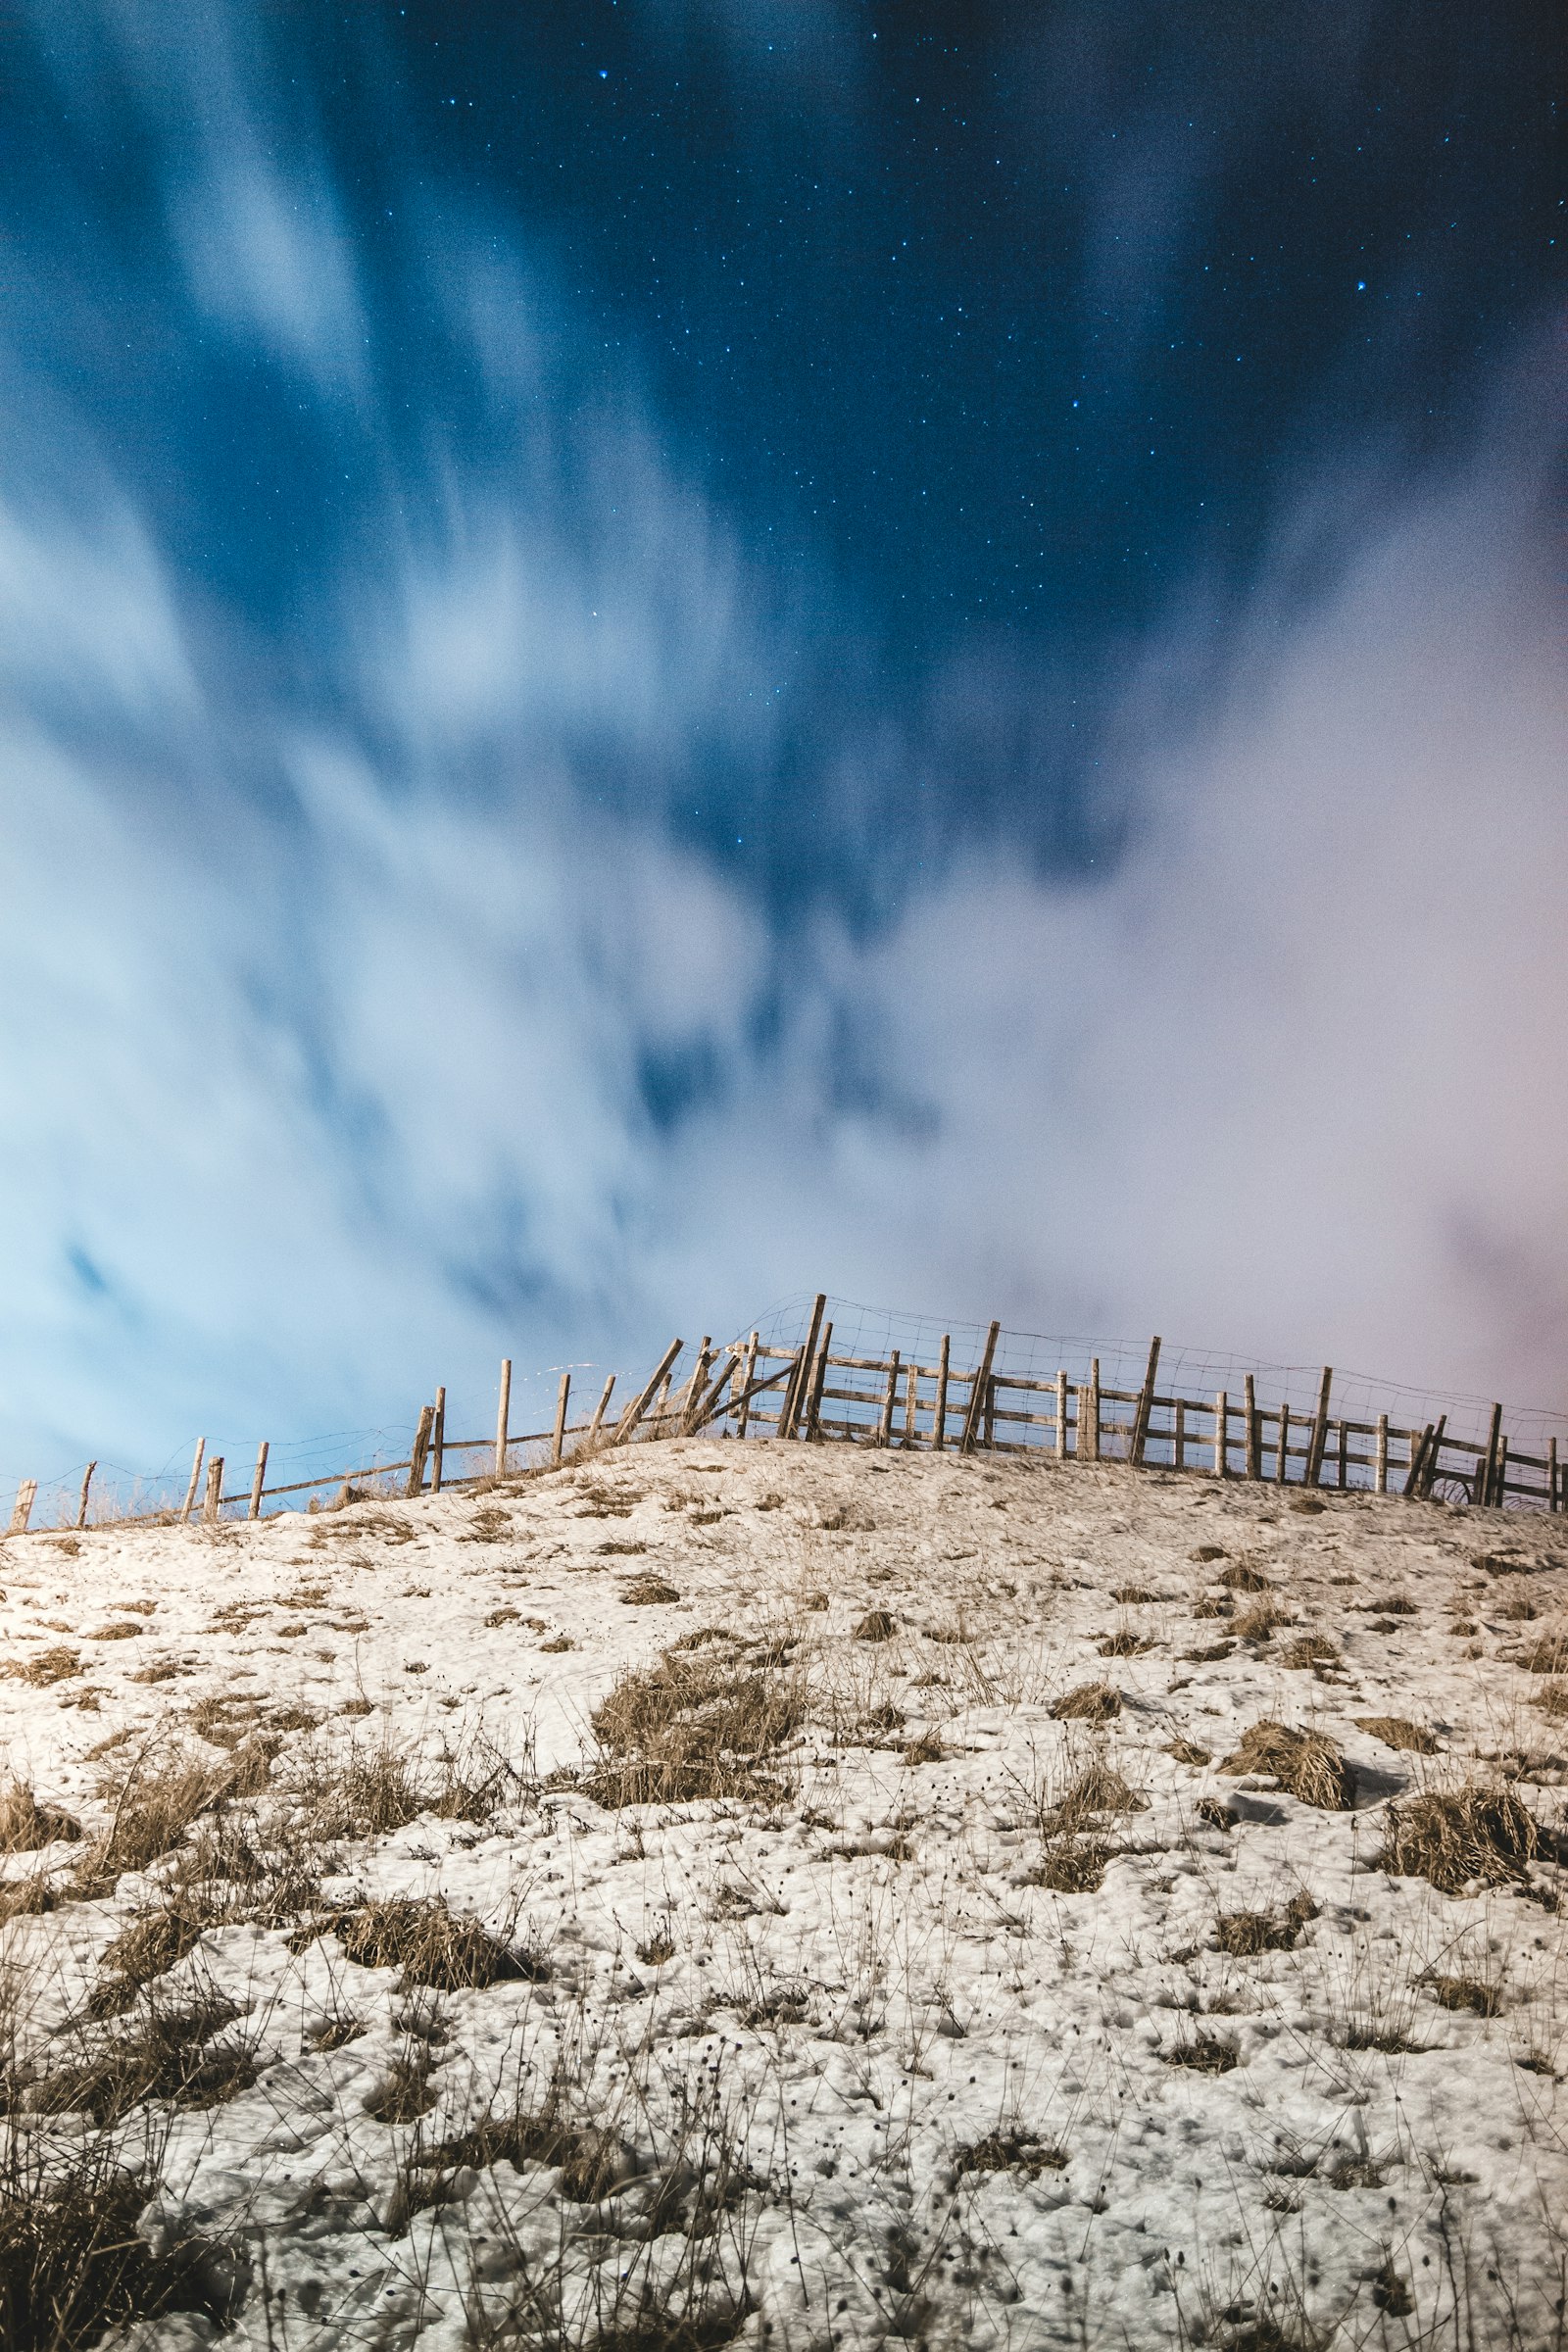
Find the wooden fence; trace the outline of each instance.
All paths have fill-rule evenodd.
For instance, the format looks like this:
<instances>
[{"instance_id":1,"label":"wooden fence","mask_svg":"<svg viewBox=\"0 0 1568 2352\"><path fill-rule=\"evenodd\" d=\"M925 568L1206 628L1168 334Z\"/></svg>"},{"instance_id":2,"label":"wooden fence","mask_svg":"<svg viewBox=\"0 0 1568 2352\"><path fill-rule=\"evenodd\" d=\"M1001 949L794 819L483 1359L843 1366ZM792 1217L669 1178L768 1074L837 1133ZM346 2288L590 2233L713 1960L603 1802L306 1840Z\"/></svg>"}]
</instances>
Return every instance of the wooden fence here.
<instances>
[{"instance_id":1,"label":"wooden fence","mask_svg":"<svg viewBox=\"0 0 1568 2352\"><path fill-rule=\"evenodd\" d=\"M877 1448L1041 1453L1062 1460L1122 1460L1138 1466L1312 1488L1352 1489L1483 1506L1564 1507L1556 1438L1542 1455L1512 1447L1494 1403L1484 1442L1448 1435L1446 1414L1419 1426L1333 1413L1333 1368L1324 1367L1312 1412L1257 1401L1255 1376L1243 1374L1240 1394L1223 1389L1201 1396L1167 1393L1159 1387L1160 1339L1153 1339L1138 1389L1102 1386L1098 1358L1085 1378L1025 1376L996 1365L1001 1324L991 1323L978 1365L956 1366L945 1334L934 1361L834 1352L825 1296L816 1297L806 1340L793 1348L762 1343L758 1332L716 1350L706 1337L678 1388L674 1371L685 1342L674 1339L650 1378L614 1418L609 1410L617 1375L606 1381L590 1417L571 1420L571 1374L562 1374L552 1427L518 1435L510 1431L511 1359L502 1364L494 1437L459 1439L446 1434L446 1390L421 1409L409 1457L269 1487L269 1443L260 1445L248 1485L225 1492L223 1459L198 1441L183 1502L151 1517L213 1522L240 1506L255 1521L267 1500L335 1492L340 1503L371 1490L413 1495L485 1484L516 1474L530 1448L554 1466L579 1450L705 1432L740 1440L831 1441ZM19 1488L9 1533L29 1533L37 1481ZM88 1464L70 1524L85 1528L95 1464Z\"/></svg>"}]
</instances>

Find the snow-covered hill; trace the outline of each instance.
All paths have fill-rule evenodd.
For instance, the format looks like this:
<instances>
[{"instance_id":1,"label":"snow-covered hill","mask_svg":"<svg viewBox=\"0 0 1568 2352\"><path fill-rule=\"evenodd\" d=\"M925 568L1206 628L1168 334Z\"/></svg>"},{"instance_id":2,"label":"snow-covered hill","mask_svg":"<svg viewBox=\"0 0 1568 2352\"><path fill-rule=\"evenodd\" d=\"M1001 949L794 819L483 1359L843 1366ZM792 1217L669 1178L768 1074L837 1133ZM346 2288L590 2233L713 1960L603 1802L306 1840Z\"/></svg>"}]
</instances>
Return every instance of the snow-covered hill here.
<instances>
[{"instance_id":1,"label":"snow-covered hill","mask_svg":"<svg viewBox=\"0 0 1568 2352\"><path fill-rule=\"evenodd\" d=\"M503 1488L229 1527L120 1528L4 1547L6 1993L13 2013L0 2259L18 2343L74 2262L83 2297L57 2340L268 2346L803 2346L1521 2345L1562 2342L1568 2156L1555 2093L1568 2015L1558 1860L1568 1632L1553 1521L1092 1466L705 1440L638 1446Z\"/></svg>"}]
</instances>

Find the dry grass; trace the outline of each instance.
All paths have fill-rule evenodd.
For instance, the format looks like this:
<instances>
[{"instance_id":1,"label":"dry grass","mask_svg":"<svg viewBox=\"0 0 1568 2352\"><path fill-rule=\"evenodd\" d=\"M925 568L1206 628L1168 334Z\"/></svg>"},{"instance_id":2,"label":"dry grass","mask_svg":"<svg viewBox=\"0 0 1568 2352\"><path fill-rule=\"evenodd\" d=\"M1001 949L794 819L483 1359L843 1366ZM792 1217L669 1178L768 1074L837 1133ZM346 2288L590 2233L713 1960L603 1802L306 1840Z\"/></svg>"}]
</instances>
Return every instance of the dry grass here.
<instances>
[{"instance_id":1,"label":"dry grass","mask_svg":"<svg viewBox=\"0 0 1568 2352\"><path fill-rule=\"evenodd\" d=\"M551 1975L546 1960L498 1938L473 1919L453 1916L440 1896L425 1899L400 1898L369 1902L296 1934L289 1941L298 1950L327 1927L334 1933L347 1959L371 1969L399 1968L403 1989L420 1986L446 1992L486 1987L505 1982L543 1982Z\"/></svg>"},{"instance_id":2,"label":"dry grass","mask_svg":"<svg viewBox=\"0 0 1568 2352\"><path fill-rule=\"evenodd\" d=\"M1038 2179L1044 2172L1065 2170L1068 2154L1056 2143L1046 2141L1018 2127L995 2130L976 2141L961 2143L954 2150L953 2168L956 2174L1015 2172L1030 2180Z\"/></svg>"},{"instance_id":3,"label":"dry grass","mask_svg":"<svg viewBox=\"0 0 1568 2352\"><path fill-rule=\"evenodd\" d=\"M1266 1718L1249 1727L1233 1754L1223 1760L1219 1769L1232 1776L1256 1774L1272 1777L1279 1787L1304 1803L1322 1810L1348 1810L1353 1801L1354 1782L1339 1748L1326 1735L1302 1731Z\"/></svg>"},{"instance_id":4,"label":"dry grass","mask_svg":"<svg viewBox=\"0 0 1568 2352\"><path fill-rule=\"evenodd\" d=\"M1183 1737L1167 1744L1163 1752L1178 1762L1193 1768L1204 1767L1212 1760L1211 1751Z\"/></svg>"},{"instance_id":5,"label":"dry grass","mask_svg":"<svg viewBox=\"0 0 1568 2352\"><path fill-rule=\"evenodd\" d=\"M220 2327L230 2317L230 2286L206 2240L185 2238L156 2254L136 2226L157 2185L123 2169L102 2142L61 2160L12 2142L0 2180L0 2340L10 2352L85 2352L110 2330L175 2312L199 2313Z\"/></svg>"},{"instance_id":6,"label":"dry grass","mask_svg":"<svg viewBox=\"0 0 1568 2352\"><path fill-rule=\"evenodd\" d=\"M147 1912L132 1920L108 1946L101 1960L105 1973L89 1999L89 2014L97 2019L119 2014L133 2006L144 1984L169 1972L198 1944L206 1922L189 1912L168 1907Z\"/></svg>"},{"instance_id":7,"label":"dry grass","mask_svg":"<svg viewBox=\"0 0 1568 2352\"><path fill-rule=\"evenodd\" d=\"M39 1804L30 1786L14 1780L0 1788L0 1851L11 1853L37 1851L55 1842L80 1840L82 1834L80 1826L73 1817L56 1808Z\"/></svg>"},{"instance_id":8,"label":"dry grass","mask_svg":"<svg viewBox=\"0 0 1568 2352\"><path fill-rule=\"evenodd\" d=\"M1438 1745L1436 1738L1429 1730L1407 1718L1389 1715L1355 1718L1357 1728L1396 1750L1425 1754L1435 1753Z\"/></svg>"},{"instance_id":9,"label":"dry grass","mask_svg":"<svg viewBox=\"0 0 1568 2352\"><path fill-rule=\"evenodd\" d=\"M635 1605L668 1605L678 1602L681 1597L679 1591L665 1580L654 1575L647 1575L636 1579L619 1590L618 1598L624 1603Z\"/></svg>"},{"instance_id":10,"label":"dry grass","mask_svg":"<svg viewBox=\"0 0 1568 2352\"><path fill-rule=\"evenodd\" d=\"M804 1695L796 1682L765 1670L742 1669L728 1658L665 1651L656 1666L624 1674L593 1713L592 1724L605 1755L585 1785L599 1802L613 1805L755 1794L777 1785L759 1776L759 1760L775 1752L797 1730L805 1715Z\"/></svg>"},{"instance_id":11,"label":"dry grass","mask_svg":"<svg viewBox=\"0 0 1568 2352\"><path fill-rule=\"evenodd\" d=\"M881 1642L893 1638L898 1632L897 1620L886 1609L874 1608L863 1614L853 1630L853 1639L868 1642Z\"/></svg>"},{"instance_id":12,"label":"dry grass","mask_svg":"<svg viewBox=\"0 0 1568 2352\"><path fill-rule=\"evenodd\" d=\"M54 1645L27 1658L7 1661L0 1669L10 1678L21 1681L34 1688L46 1688L79 1675L81 1668L79 1652L63 1645Z\"/></svg>"},{"instance_id":13,"label":"dry grass","mask_svg":"<svg viewBox=\"0 0 1568 2352\"><path fill-rule=\"evenodd\" d=\"M1197 2031L1174 2043L1160 2054L1168 2065L1208 2074L1227 2073L1239 2064L1239 2053L1234 2042Z\"/></svg>"},{"instance_id":14,"label":"dry grass","mask_svg":"<svg viewBox=\"0 0 1568 2352\"><path fill-rule=\"evenodd\" d=\"M1220 1950L1233 1957L1250 1957L1268 1951L1293 1949L1298 1944L1303 1926L1317 1915L1318 1905L1304 1891L1291 1898L1280 1912L1246 1910L1220 1914L1215 1935Z\"/></svg>"},{"instance_id":15,"label":"dry grass","mask_svg":"<svg viewBox=\"0 0 1568 2352\"><path fill-rule=\"evenodd\" d=\"M257 2073L254 2050L243 2038L214 2039L238 2015L230 2002L209 1995L180 2007L153 2003L130 2033L100 2044L78 2061L41 2079L26 2090L26 2109L33 2114L86 2113L101 2128L118 2122L146 2100L162 2100L183 2109L207 2109L225 2102L250 2086Z\"/></svg>"},{"instance_id":16,"label":"dry grass","mask_svg":"<svg viewBox=\"0 0 1568 2352\"><path fill-rule=\"evenodd\" d=\"M1319 1633L1308 1633L1298 1638L1282 1653L1281 1664L1289 1670L1309 1670L1316 1673L1327 1667L1336 1666L1341 1662L1341 1653L1331 1639Z\"/></svg>"},{"instance_id":17,"label":"dry grass","mask_svg":"<svg viewBox=\"0 0 1568 2352\"><path fill-rule=\"evenodd\" d=\"M1258 1642L1267 1642L1276 1630L1294 1622L1291 1610L1270 1593L1264 1595L1235 1617L1231 1630L1238 1639Z\"/></svg>"},{"instance_id":18,"label":"dry grass","mask_svg":"<svg viewBox=\"0 0 1568 2352\"><path fill-rule=\"evenodd\" d=\"M1424 1878L1441 1892L1457 1896L1471 1886L1528 1883L1528 1866L1540 1850L1540 1833L1533 1813L1508 1786L1500 1782L1472 1781L1450 1791L1424 1791L1389 1808L1385 1818L1385 1840L1378 1864L1392 1875Z\"/></svg>"},{"instance_id":19,"label":"dry grass","mask_svg":"<svg viewBox=\"0 0 1568 2352\"><path fill-rule=\"evenodd\" d=\"M1568 1633L1560 1633L1541 1638L1520 1654L1517 1662L1527 1672L1540 1675L1568 1675Z\"/></svg>"},{"instance_id":20,"label":"dry grass","mask_svg":"<svg viewBox=\"0 0 1568 2352\"><path fill-rule=\"evenodd\" d=\"M1239 1592L1260 1593L1270 1589L1270 1579L1252 1563L1244 1560L1236 1562L1221 1572L1217 1580L1221 1586L1233 1592Z\"/></svg>"},{"instance_id":21,"label":"dry grass","mask_svg":"<svg viewBox=\"0 0 1568 2352\"><path fill-rule=\"evenodd\" d=\"M270 1744L251 1741L240 1747L220 1766L149 1740L118 1781L105 1782L101 1791L114 1808L108 1830L90 1843L73 1879L74 1891L86 1897L110 1892L122 1874L144 1870L179 1845L198 1818L227 1797L250 1795L266 1784L271 1768Z\"/></svg>"},{"instance_id":22,"label":"dry grass","mask_svg":"<svg viewBox=\"0 0 1568 2352\"><path fill-rule=\"evenodd\" d=\"M1121 1698L1115 1687L1104 1681L1073 1687L1053 1704L1050 1711L1056 1720L1074 1720L1097 1724L1107 1722L1120 1714Z\"/></svg>"},{"instance_id":23,"label":"dry grass","mask_svg":"<svg viewBox=\"0 0 1568 2352\"><path fill-rule=\"evenodd\" d=\"M1501 1987L1470 1976L1436 1974L1422 1980L1442 2006L1451 2011L1466 2012L1489 2018L1498 2014L1502 2006Z\"/></svg>"}]
</instances>

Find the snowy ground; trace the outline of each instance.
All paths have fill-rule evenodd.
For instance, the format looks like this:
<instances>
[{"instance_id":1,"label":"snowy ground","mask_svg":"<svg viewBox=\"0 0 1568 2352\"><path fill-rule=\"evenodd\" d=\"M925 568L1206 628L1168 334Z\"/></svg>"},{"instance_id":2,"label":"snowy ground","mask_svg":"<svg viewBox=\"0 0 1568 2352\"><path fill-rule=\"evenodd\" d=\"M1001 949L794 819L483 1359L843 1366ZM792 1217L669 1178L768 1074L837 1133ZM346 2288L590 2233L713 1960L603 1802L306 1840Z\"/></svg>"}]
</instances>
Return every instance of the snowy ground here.
<instances>
[{"instance_id":1,"label":"snowy ground","mask_svg":"<svg viewBox=\"0 0 1568 2352\"><path fill-rule=\"evenodd\" d=\"M1522 2345L1562 2343L1568 2156L1554 2093L1568 2046L1557 1840L1568 1684L1549 1673L1568 1576L1552 1521L1070 1464L694 1440L638 1446L501 1489L225 1527L107 1530L5 1545L1 1711L12 1778L85 1833L0 1860L22 1906L0 1932L12 2009L12 2164L112 2148L141 2172L149 2247L212 2241L184 2310L135 2324L113 2339L164 2346L720 2345ZM1382 1867L1390 1805L1484 1784L1502 1837L1439 1871L1458 1892ZM1260 1720L1326 1736L1350 1769L1327 1807L1225 1762ZM623 1675L665 1654L643 1713L591 1719ZM712 1773L721 1794L623 1804L664 1769ZM421 1945L434 1897L496 1940Z\"/></svg>"}]
</instances>

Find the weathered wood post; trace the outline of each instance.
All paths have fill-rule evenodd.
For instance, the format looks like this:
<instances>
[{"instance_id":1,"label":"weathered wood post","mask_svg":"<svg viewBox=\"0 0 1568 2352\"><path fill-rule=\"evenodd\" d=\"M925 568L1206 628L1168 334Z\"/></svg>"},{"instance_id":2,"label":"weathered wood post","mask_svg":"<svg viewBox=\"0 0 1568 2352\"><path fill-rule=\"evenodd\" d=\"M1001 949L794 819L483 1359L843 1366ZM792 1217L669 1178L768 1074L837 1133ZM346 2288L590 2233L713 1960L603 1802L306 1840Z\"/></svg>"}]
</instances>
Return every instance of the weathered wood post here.
<instances>
[{"instance_id":1,"label":"weathered wood post","mask_svg":"<svg viewBox=\"0 0 1568 2352\"><path fill-rule=\"evenodd\" d=\"M886 1449L890 1446L892 1423L901 1367L901 1356L899 1350L893 1349L875 1443L879 1449Z\"/></svg>"},{"instance_id":2,"label":"weathered wood post","mask_svg":"<svg viewBox=\"0 0 1568 2352\"><path fill-rule=\"evenodd\" d=\"M1389 1459L1389 1415L1385 1412L1379 1414L1376 1427L1374 1478L1374 1490L1379 1495L1387 1494Z\"/></svg>"},{"instance_id":3,"label":"weathered wood post","mask_svg":"<svg viewBox=\"0 0 1568 2352\"><path fill-rule=\"evenodd\" d=\"M915 1446L918 1379L918 1366L912 1359L906 1369L906 1406L903 1441L905 1449L910 1449Z\"/></svg>"},{"instance_id":4,"label":"weathered wood post","mask_svg":"<svg viewBox=\"0 0 1568 2352\"><path fill-rule=\"evenodd\" d=\"M510 1432L510 1399L513 1359L502 1359L501 1368L493 1475L499 1480L506 1476Z\"/></svg>"},{"instance_id":5,"label":"weathered wood post","mask_svg":"<svg viewBox=\"0 0 1568 2352\"><path fill-rule=\"evenodd\" d=\"M1419 1491L1424 1497L1430 1496L1433 1485L1440 1468L1441 1452L1445 1438L1446 1413L1441 1415L1432 1433L1431 1443L1421 1469Z\"/></svg>"},{"instance_id":6,"label":"weathered wood post","mask_svg":"<svg viewBox=\"0 0 1568 2352\"><path fill-rule=\"evenodd\" d=\"M811 1318L807 1338L799 1354L794 1373L786 1386L784 1401L781 1405L775 1435L778 1440L792 1439L796 1433L814 1364L817 1343L826 1304L826 1296L818 1293L814 1298Z\"/></svg>"},{"instance_id":7,"label":"weathered wood post","mask_svg":"<svg viewBox=\"0 0 1568 2352\"><path fill-rule=\"evenodd\" d=\"M1319 1485L1328 1427L1330 1395L1333 1375L1332 1367L1324 1367L1321 1377L1316 1411L1308 1446L1307 1460L1302 1483L1314 1488Z\"/></svg>"},{"instance_id":8,"label":"weathered wood post","mask_svg":"<svg viewBox=\"0 0 1568 2352\"><path fill-rule=\"evenodd\" d=\"M1278 1446L1275 1473L1275 1483L1280 1486L1287 1485L1290 1445L1291 1416L1288 1403L1282 1401L1279 1412Z\"/></svg>"},{"instance_id":9,"label":"weathered wood post","mask_svg":"<svg viewBox=\"0 0 1568 2352\"><path fill-rule=\"evenodd\" d=\"M1152 1406L1161 1341L1156 1335L1152 1341L1145 1377L1138 1400L1129 1449L1129 1460L1138 1466L1143 1463Z\"/></svg>"},{"instance_id":10,"label":"weathered wood post","mask_svg":"<svg viewBox=\"0 0 1568 2352\"><path fill-rule=\"evenodd\" d=\"M1502 1409L1500 1403L1494 1402L1492 1407L1490 1427L1482 1476L1479 1482L1478 1501L1490 1506L1493 1502L1494 1495Z\"/></svg>"},{"instance_id":11,"label":"weathered wood post","mask_svg":"<svg viewBox=\"0 0 1568 2352\"><path fill-rule=\"evenodd\" d=\"M1227 1393L1222 1389L1216 1395L1214 1422L1213 1467L1216 1478L1224 1479L1228 1473L1228 1427L1229 1409Z\"/></svg>"},{"instance_id":12,"label":"weathered wood post","mask_svg":"<svg viewBox=\"0 0 1568 2352\"><path fill-rule=\"evenodd\" d=\"M933 1424L933 1451L945 1450L947 1409L950 1368L951 1335L944 1333L941 1339Z\"/></svg>"},{"instance_id":13,"label":"weathered wood post","mask_svg":"<svg viewBox=\"0 0 1568 2352\"><path fill-rule=\"evenodd\" d=\"M205 1438L198 1438L186 1494L179 1515L181 1522L188 1521L195 1502L206 1447Z\"/></svg>"},{"instance_id":14,"label":"weathered wood post","mask_svg":"<svg viewBox=\"0 0 1568 2352\"><path fill-rule=\"evenodd\" d=\"M558 1401L552 1441L551 1465L555 1467L561 1464L571 1384L569 1369L562 1372L558 1393Z\"/></svg>"},{"instance_id":15,"label":"weathered wood post","mask_svg":"<svg viewBox=\"0 0 1568 2352\"><path fill-rule=\"evenodd\" d=\"M1100 1361L1098 1357L1092 1359L1089 1384L1079 1390L1078 1426L1078 1453L1081 1458L1099 1461L1101 1451L1101 1405Z\"/></svg>"},{"instance_id":16,"label":"weathered wood post","mask_svg":"<svg viewBox=\"0 0 1568 2352\"><path fill-rule=\"evenodd\" d=\"M1245 1445L1245 1476L1249 1481L1261 1480L1261 1428L1256 1405L1254 1374L1247 1373L1244 1383Z\"/></svg>"},{"instance_id":17,"label":"weathered wood post","mask_svg":"<svg viewBox=\"0 0 1568 2352\"><path fill-rule=\"evenodd\" d=\"M1067 1381L1064 1369L1058 1368L1055 1387L1055 1453L1058 1461L1065 1460L1067 1453Z\"/></svg>"},{"instance_id":18,"label":"weathered wood post","mask_svg":"<svg viewBox=\"0 0 1568 2352\"><path fill-rule=\"evenodd\" d=\"M617 1374L612 1372L606 1381L587 1434L587 1443L591 1445L599 1436L612 1394L615 1385Z\"/></svg>"},{"instance_id":19,"label":"weathered wood post","mask_svg":"<svg viewBox=\"0 0 1568 2352\"><path fill-rule=\"evenodd\" d=\"M407 1497L416 1497L422 1492L426 1459L435 1408L427 1404L421 1408L418 1422L411 1453L411 1458L405 1492Z\"/></svg>"},{"instance_id":20,"label":"weathered wood post","mask_svg":"<svg viewBox=\"0 0 1568 2352\"><path fill-rule=\"evenodd\" d=\"M1418 1495L1420 1479L1434 1432L1433 1424L1428 1424L1420 1431L1411 1430L1408 1434L1408 1461L1402 1491L1404 1496L1414 1498ZM1477 1489L1479 1494L1480 1478L1478 1470Z\"/></svg>"},{"instance_id":21,"label":"weathered wood post","mask_svg":"<svg viewBox=\"0 0 1568 2352\"><path fill-rule=\"evenodd\" d=\"M203 1512L204 1523L216 1524L220 1518L222 1494L223 1456L216 1455L208 1462Z\"/></svg>"},{"instance_id":22,"label":"weathered wood post","mask_svg":"<svg viewBox=\"0 0 1568 2352\"><path fill-rule=\"evenodd\" d=\"M444 1428L446 1394L444 1386L437 1386L430 1437L430 1492L437 1494L442 1491L444 1468Z\"/></svg>"},{"instance_id":23,"label":"weathered wood post","mask_svg":"<svg viewBox=\"0 0 1568 2352\"><path fill-rule=\"evenodd\" d=\"M1553 1435L1548 1441L1546 1463L1546 1506L1548 1513L1555 1513L1558 1509L1559 1481L1558 1472L1557 1440Z\"/></svg>"},{"instance_id":24,"label":"weathered wood post","mask_svg":"<svg viewBox=\"0 0 1568 2352\"><path fill-rule=\"evenodd\" d=\"M84 1530L87 1523L88 1500L91 1482L96 1466L96 1461L90 1461L86 1466L81 1483L75 1526L79 1530Z\"/></svg>"},{"instance_id":25,"label":"weathered wood post","mask_svg":"<svg viewBox=\"0 0 1568 2352\"><path fill-rule=\"evenodd\" d=\"M270 1441L263 1440L259 1445L253 1475L247 1518L252 1521L260 1520L264 1484L270 1449Z\"/></svg>"},{"instance_id":26,"label":"weathered wood post","mask_svg":"<svg viewBox=\"0 0 1568 2352\"><path fill-rule=\"evenodd\" d=\"M684 1344L678 1336L666 1350L643 1392L631 1402L612 1435L611 1444L617 1446L629 1440L670 1370Z\"/></svg>"},{"instance_id":27,"label":"weathered wood post","mask_svg":"<svg viewBox=\"0 0 1568 2352\"><path fill-rule=\"evenodd\" d=\"M20 1483L10 1524L9 1533L15 1535L26 1532L37 1490L37 1479L24 1479Z\"/></svg>"},{"instance_id":28,"label":"weathered wood post","mask_svg":"<svg viewBox=\"0 0 1568 2352\"><path fill-rule=\"evenodd\" d=\"M818 1348L811 1384L806 1434L808 1442L820 1443L820 1411L828 1366L834 1325L829 1321L824 1326Z\"/></svg>"},{"instance_id":29,"label":"weathered wood post","mask_svg":"<svg viewBox=\"0 0 1568 2352\"><path fill-rule=\"evenodd\" d=\"M737 1423L736 1436L742 1440L746 1437L750 1414L750 1392L755 1376L756 1365L760 1348L760 1333L754 1329L749 1337L739 1406L736 1417Z\"/></svg>"},{"instance_id":30,"label":"weathered wood post","mask_svg":"<svg viewBox=\"0 0 1568 2352\"><path fill-rule=\"evenodd\" d=\"M1173 1467L1179 1471L1185 1469L1186 1440L1186 1400L1178 1396L1174 1400L1173 1411Z\"/></svg>"},{"instance_id":31,"label":"weathered wood post","mask_svg":"<svg viewBox=\"0 0 1568 2352\"><path fill-rule=\"evenodd\" d=\"M980 1432L986 1395L1000 1330L1000 1320L994 1319L990 1324L980 1368L972 1377L959 1451L966 1455L972 1451Z\"/></svg>"}]
</instances>

